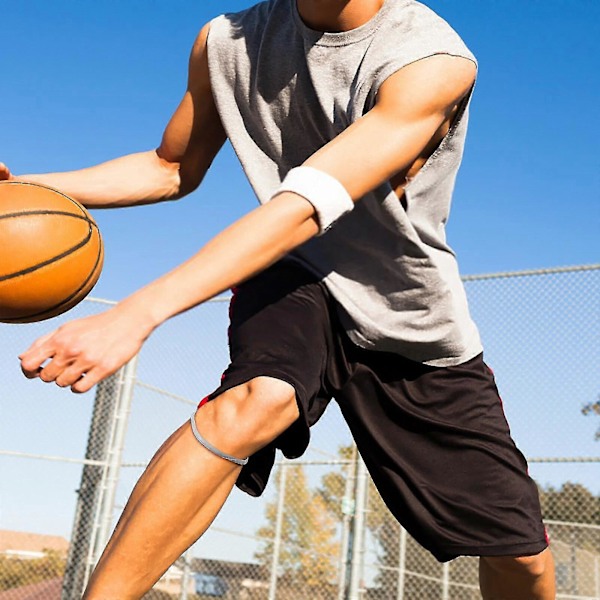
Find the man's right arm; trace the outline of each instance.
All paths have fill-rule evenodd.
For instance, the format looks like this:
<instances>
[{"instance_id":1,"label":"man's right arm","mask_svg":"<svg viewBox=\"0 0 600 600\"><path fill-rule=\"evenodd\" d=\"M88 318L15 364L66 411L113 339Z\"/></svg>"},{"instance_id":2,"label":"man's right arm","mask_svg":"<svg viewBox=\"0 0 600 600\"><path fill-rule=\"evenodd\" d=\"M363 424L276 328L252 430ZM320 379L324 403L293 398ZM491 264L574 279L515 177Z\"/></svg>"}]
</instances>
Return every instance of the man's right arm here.
<instances>
[{"instance_id":1,"label":"man's right arm","mask_svg":"<svg viewBox=\"0 0 600 600\"><path fill-rule=\"evenodd\" d=\"M128 155L88 168L67 172L14 176L5 165L0 164L0 180L19 180L40 183L60 190L90 208L108 208L152 203L180 198L197 188L226 138L213 98L209 78L206 44L209 25L205 25L195 42L190 56L187 89L179 105L166 128L160 145L157 149Z\"/></svg>"}]
</instances>

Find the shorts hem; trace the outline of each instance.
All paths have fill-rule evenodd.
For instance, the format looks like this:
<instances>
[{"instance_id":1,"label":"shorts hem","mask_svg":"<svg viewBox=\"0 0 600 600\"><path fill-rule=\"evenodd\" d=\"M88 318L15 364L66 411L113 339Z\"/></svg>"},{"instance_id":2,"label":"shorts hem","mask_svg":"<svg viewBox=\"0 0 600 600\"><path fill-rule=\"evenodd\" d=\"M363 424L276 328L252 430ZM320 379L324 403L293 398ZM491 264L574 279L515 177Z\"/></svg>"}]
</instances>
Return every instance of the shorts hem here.
<instances>
[{"instance_id":1,"label":"shorts hem","mask_svg":"<svg viewBox=\"0 0 600 600\"><path fill-rule=\"evenodd\" d=\"M303 416L303 404L306 400L306 395L302 385L291 377L286 373L277 369L272 369L261 366L254 368L247 368L226 376L220 386L207 396L212 401L225 392L239 385L242 385L253 379L260 377L268 377L280 380L292 386L294 390L301 414Z\"/></svg>"},{"instance_id":2,"label":"shorts hem","mask_svg":"<svg viewBox=\"0 0 600 600\"><path fill-rule=\"evenodd\" d=\"M549 546L548 541L544 538L536 542L530 542L518 544L509 544L478 546L456 545L448 545L441 547L436 551L431 551L439 562L448 562L460 556L472 556L489 557L512 556L530 556L539 554Z\"/></svg>"}]
</instances>

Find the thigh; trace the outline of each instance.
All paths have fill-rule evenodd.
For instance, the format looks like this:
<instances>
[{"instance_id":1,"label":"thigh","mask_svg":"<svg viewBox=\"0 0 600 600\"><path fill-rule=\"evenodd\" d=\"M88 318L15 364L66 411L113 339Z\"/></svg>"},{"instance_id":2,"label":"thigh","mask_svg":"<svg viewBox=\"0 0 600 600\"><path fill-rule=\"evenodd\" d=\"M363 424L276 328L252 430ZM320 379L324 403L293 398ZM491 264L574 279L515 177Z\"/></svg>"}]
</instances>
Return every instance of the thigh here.
<instances>
[{"instance_id":1,"label":"thigh","mask_svg":"<svg viewBox=\"0 0 600 600\"><path fill-rule=\"evenodd\" d=\"M521 555L538 553L547 547L536 485L528 475L526 461L512 439L492 373L479 356L459 366L444 368L429 367L386 354L360 353L352 378L336 397L374 481L389 509L414 537L440 560L449 560L459 555Z\"/></svg>"}]
</instances>

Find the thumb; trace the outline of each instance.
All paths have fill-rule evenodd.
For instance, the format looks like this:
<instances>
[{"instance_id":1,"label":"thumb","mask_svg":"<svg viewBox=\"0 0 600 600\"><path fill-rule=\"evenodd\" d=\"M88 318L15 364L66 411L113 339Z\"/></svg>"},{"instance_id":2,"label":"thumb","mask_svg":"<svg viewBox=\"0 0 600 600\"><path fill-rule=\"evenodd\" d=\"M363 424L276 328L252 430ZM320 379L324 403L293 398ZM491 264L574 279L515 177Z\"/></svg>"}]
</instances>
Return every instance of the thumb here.
<instances>
[{"instance_id":1,"label":"thumb","mask_svg":"<svg viewBox=\"0 0 600 600\"><path fill-rule=\"evenodd\" d=\"M9 180L13 178L13 176L11 173L9 169L4 163L0 162L0 181L5 180Z\"/></svg>"}]
</instances>

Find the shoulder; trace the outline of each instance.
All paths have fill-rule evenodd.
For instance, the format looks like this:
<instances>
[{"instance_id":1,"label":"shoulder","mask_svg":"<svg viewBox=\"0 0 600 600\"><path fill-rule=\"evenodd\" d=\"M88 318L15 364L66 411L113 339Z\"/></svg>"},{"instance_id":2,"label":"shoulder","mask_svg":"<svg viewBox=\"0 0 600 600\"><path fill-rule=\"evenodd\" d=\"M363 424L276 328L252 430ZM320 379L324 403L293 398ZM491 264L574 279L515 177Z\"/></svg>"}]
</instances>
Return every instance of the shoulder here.
<instances>
[{"instance_id":1,"label":"shoulder","mask_svg":"<svg viewBox=\"0 0 600 600\"><path fill-rule=\"evenodd\" d=\"M206 68L207 62L207 41L212 23L208 22L201 29L193 43L189 59L189 72L190 76L196 73L200 73Z\"/></svg>"},{"instance_id":2,"label":"shoulder","mask_svg":"<svg viewBox=\"0 0 600 600\"><path fill-rule=\"evenodd\" d=\"M475 61L475 57L457 31L443 18L431 9L423 4L414 0L401 0L390 3L387 17L379 33L378 40L379 44L387 46L390 52L399 57L404 57L409 62L430 55L442 53L463 56Z\"/></svg>"},{"instance_id":3,"label":"shoulder","mask_svg":"<svg viewBox=\"0 0 600 600\"><path fill-rule=\"evenodd\" d=\"M454 27L439 14L429 7L422 3L415 0L400 0L392 3L389 10L390 21L397 27L410 29L417 32L422 30L460 37Z\"/></svg>"},{"instance_id":4,"label":"shoulder","mask_svg":"<svg viewBox=\"0 0 600 600\"><path fill-rule=\"evenodd\" d=\"M201 29L196 38L192 47L191 53L192 57L199 57L203 55L206 50L207 41L211 27L211 23L207 22Z\"/></svg>"},{"instance_id":5,"label":"shoulder","mask_svg":"<svg viewBox=\"0 0 600 600\"><path fill-rule=\"evenodd\" d=\"M459 35L447 22L426 6L413 0L398 0L386 3L387 11L385 18L372 43L366 61L365 80L362 84L363 93L367 95L365 105L372 108L385 92L384 87L391 88L396 92L400 89L410 90L405 86L416 85L419 81L430 78L438 85L448 78L449 84L461 87L461 81L466 80L468 89L472 86L476 70L476 58ZM446 79L443 72L445 68L450 68Z\"/></svg>"},{"instance_id":6,"label":"shoulder","mask_svg":"<svg viewBox=\"0 0 600 600\"><path fill-rule=\"evenodd\" d=\"M393 73L382 82L377 95L377 104L390 110L403 112L410 108L410 112L420 112L420 107L427 112L444 112L460 103L462 99L468 96L474 85L477 73L477 67L474 61L465 57L440 53L415 61Z\"/></svg>"}]
</instances>

